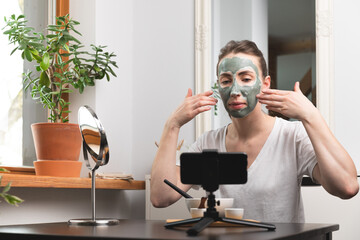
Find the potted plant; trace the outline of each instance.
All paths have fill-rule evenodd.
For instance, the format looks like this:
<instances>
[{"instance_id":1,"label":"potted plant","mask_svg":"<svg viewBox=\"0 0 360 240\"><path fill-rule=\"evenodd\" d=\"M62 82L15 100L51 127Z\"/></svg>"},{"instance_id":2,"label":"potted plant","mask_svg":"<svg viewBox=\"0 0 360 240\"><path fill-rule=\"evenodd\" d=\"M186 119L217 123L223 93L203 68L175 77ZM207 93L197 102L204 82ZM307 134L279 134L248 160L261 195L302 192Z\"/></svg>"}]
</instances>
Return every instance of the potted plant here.
<instances>
[{"instance_id":1,"label":"potted plant","mask_svg":"<svg viewBox=\"0 0 360 240\"><path fill-rule=\"evenodd\" d=\"M10 54L12 54L16 51L22 51L22 59L35 63L36 70L37 74L35 75L28 69L24 74L24 89L29 90L33 99L41 103L45 109L48 109L49 113L48 118L50 123L38 123L32 124L32 129L37 157L38 161L33 164L38 175L37 165L42 164L46 164L46 160L60 160L64 163L70 161L68 164L74 164L79 158L81 143L81 137L78 124L68 124L68 109L70 102L64 98L64 94L72 93L73 89L78 89L79 93L83 93L85 86L95 86L95 80L99 80L105 78L109 81L111 75L116 77L112 67L117 67L116 62L112 59L117 55L104 51L105 46L99 46L91 45L92 52L85 51L80 41L69 33L72 32L81 35L74 27L80 23L70 18L68 15L56 18L56 25L50 25L46 28L50 33L46 36L39 32L35 32L34 28L26 26L27 21L24 15L17 16L13 15L9 19L5 18L6 24L4 34L8 35L10 44L14 44L15 47ZM56 164L53 161L47 164ZM65 156L61 156L64 152Z\"/></svg>"}]
</instances>

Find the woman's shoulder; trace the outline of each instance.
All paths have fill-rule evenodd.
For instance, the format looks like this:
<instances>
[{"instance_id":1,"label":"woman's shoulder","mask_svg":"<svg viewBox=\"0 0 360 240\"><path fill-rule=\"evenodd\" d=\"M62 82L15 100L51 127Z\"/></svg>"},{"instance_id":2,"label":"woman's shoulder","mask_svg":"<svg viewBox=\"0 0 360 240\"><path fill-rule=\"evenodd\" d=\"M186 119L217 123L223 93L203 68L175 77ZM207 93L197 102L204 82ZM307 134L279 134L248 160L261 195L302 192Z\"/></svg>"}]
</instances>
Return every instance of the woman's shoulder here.
<instances>
[{"instance_id":1,"label":"woman's shoulder","mask_svg":"<svg viewBox=\"0 0 360 240\"><path fill-rule=\"evenodd\" d=\"M276 123L283 128L297 128L302 125L301 121L295 120L286 120L282 118L278 117L276 117Z\"/></svg>"},{"instance_id":2,"label":"woman's shoulder","mask_svg":"<svg viewBox=\"0 0 360 240\"><path fill-rule=\"evenodd\" d=\"M276 125L279 132L283 135L283 134L288 135L294 135L303 134L305 131L304 127L301 121L296 120L292 121L290 120L286 120L282 118L276 117Z\"/></svg>"},{"instance_id":3,"label":"woman's shoulder","mask_svg":"<svg viewBox=\"0 0 360 240\"><path fill-rule=\"evenodd\" d=\"M216 129L210 130L205 132L202 136L203 137L208 138L206 137L216 138L224 135L226 131L227 127L227 125Z\"/></svg>"},{"instance_id":4,"label":"woman's shoulder","mask_svg":"<svg viewBox=\"0 0 360 240\"><path fill-rule=\"evenodd\" d=\"M226 132L227 126L223 126L225 127L217 128L219 129L210 130L204 133L197 139L192 148L195 150L196 148L199 152L203 149L216 149L221 150L224 143L225 134Z\"/></svg>"}]
</instances>

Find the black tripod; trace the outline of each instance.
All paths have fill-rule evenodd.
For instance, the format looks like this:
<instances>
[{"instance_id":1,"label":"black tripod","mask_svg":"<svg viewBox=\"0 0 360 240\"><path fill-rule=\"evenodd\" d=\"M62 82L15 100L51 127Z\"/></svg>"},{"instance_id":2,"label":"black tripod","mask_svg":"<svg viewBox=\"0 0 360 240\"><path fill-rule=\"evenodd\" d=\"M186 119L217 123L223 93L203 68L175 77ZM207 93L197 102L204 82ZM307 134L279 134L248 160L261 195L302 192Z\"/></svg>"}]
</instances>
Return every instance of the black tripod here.
<instances>
[{"instance_id":1,"label":"black tripod","mask_svg":"<svg viewBox=\"0 0 360 240\"><path fill-rule=\"evenodd\" d=\"M256 222L226 218L221 218L215 207L216 203L218 206L220 202L216 202L214 192L218 189L220 184L245 184L247 181L247 155L244 153L218 153L217 150L209 150L203 150L203 153L184 153L180 155L181 167L180 171L181 177L181 182L185 184L194 184L201 185L203 189L210 193L207 201L208 207L202 218L195 218L183 220L175 222L167 223L164 227L170 228L187 224L196 223L194 226L187 230L187 235L194 236L196 235L212 223L218 221L255 227L265 228L269 230L273 230L277 229L274 225L266 223Z\"/></svg>"},{"instance_id":2,"label":"black tripod","mask_svg":"<svg viewBox=\"0 0 360 240\"><path fill-rule=\"evenodd\" d=\"M274 230L277 228L273 224L257 222L242 220L227 218L221 218L214 205L220 203L215 201L215 195L211 192L209 195L207 200L208 206L205 213L204 212L204 217L200 218L195 218L187 219L169 223L165 225L166 228L170 228L187 224L196 223L194 226L187 230L187 234L191 236L195 236L204 229L212 223L217 221L241 225L255 227L265 228L269 230Z\"/></svg>"}]
</instances>

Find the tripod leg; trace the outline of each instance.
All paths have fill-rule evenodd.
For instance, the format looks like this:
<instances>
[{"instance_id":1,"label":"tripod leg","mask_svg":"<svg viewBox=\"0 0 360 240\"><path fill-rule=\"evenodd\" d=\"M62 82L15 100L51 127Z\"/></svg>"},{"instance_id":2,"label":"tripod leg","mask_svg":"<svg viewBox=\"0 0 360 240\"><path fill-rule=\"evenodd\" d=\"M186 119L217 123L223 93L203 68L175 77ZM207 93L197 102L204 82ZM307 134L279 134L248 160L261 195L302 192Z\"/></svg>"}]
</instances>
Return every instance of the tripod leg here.
<instances>
[{"instance_id":1,"label":"tripod leg","mask_svg":"<svg viewBox=\"0 0 360 240\"><path fill-rule=\"evenodd\" d=\"M188 230L187 229L187 234L190 236L195 236L205 228L215 221L213 218L205 217L204 216L198 223Z\"/></svg>"},{"instance_id":2,"label":"tripod leg","mask_svg":"<svg viewBox=\"0 0 360 240\"><path fill-rule=\"evenodd\" d=\"M170 228L183 225L195 223L200 221L202 219L200 218L189 218L191 219L179 220L180 221L166 223L165 226L166 228Z\"/></svg>"},{"instance_id":3,"label":"tripod leg","mask_svg":"<svg viewBox=\"0 0 360 240\"><path fill-rule=\"evenodd\" d=\"M256 222L250 221L242 220L227 218L223 218L219 221L221 221L229 223L238 224L246 226L256 227L265 228L272 231L276 229L276 226L272 224L260 222Z\"/></svg>"}]
</instances>

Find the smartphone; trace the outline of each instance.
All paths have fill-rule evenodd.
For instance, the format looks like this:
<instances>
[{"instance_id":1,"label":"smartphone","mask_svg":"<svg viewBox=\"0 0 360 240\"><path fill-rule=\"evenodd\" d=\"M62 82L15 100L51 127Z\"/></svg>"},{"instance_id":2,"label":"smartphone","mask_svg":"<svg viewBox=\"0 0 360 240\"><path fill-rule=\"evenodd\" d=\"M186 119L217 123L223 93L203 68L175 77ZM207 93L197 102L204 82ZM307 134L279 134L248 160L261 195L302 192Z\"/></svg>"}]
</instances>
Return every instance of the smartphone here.
<instances>
[{"instance_id":1,"label":"smartphone","mask_svg":"<svg viewBox=\"0 0 360 240\"><path fill-rule=\"evenodd\" d=\"M180 156L180 166L181 182L185 184L189 184L202 185L205 190L204 186L209 186L213 188L221 184L243 184L247 182L247 157L246 153L240 152L230 152L220 153L215 150L205 150L202 152L198 152L194 153L190 152L182 153Z\"/></svg>"}]
</instances>

